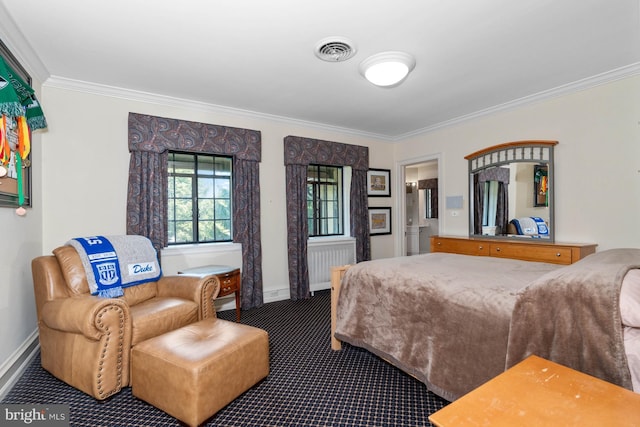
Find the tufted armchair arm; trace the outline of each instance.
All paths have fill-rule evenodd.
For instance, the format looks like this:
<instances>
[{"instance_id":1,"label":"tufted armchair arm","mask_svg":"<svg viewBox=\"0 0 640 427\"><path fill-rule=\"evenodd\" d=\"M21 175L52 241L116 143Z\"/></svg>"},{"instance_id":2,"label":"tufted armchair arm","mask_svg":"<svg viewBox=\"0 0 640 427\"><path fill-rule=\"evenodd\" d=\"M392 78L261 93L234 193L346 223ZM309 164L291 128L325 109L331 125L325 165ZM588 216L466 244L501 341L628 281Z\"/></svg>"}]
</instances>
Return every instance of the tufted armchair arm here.
<instances>
[{"instance_id":1,"label":"tufted armchair arm","mask_svg":"<svg viewBox=\"0 0 640 427\"><path fill-rule=\"evenodd\" d=\"M63 286L64 282L58 263L53 256L43 256L33 260L32 265L38 320L41 360L42 367L58 378L91 395L100 400L104 399L118 392L129 383L129 363L132 329L128 306L125 301L117 299L102 299L88 295L70 296Z\"/></svg>"},{"instance_id":2,"label":"tufted armchair arm","mask_svg":"<svg viewBox=\"0 0 640 427\"><path fill-rule=\"evenodd\" d=\"M93 296L83 296L49 301L42 306L41 316L42 322L48 327L55 330L83 335L88 338L98 340L106 333L116 332L116 336L123 337L127 334L131 334L131 328L128 305L124 301L117 299L106 299Z\"/></svg>"},{"instance_id":3,"label":"tufted armchair arm","mask_svg":"<svg viewBox=\"0 0 640 427\"><path fill-rule=\"evenodd\" d=\"M184 298L196 302L199 308L198 318L201 320L212 317L216 317L214 301L218 294L220 289L219 279L215 276L207 276L202 278L189 276L163 276L157 283L157 290L159 296Z\"/></svg>"}]
</instances>

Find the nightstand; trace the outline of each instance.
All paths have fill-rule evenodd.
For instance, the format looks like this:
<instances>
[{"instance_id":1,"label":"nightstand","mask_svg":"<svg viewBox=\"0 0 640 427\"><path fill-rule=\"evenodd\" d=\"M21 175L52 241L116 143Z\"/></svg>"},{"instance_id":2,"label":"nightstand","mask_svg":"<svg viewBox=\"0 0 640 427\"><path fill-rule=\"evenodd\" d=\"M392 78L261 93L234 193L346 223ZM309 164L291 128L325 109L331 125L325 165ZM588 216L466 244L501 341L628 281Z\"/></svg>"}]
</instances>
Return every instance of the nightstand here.
<instances>
[{"instance_id":1,"label":"nightstand","mask_svg":"<svg viewBox=\"0 0 640 427\"><path fill-rule=\"evenodd\" d=\"M235 294L236 312L236 318L237 322L240 322L241 314L241 278L240 269L235 267L224 265L209 265L205 266L185 269L178 272L178 274L182 274L192 276L202 277L210 275L215 275L220 280L220 290L217 297L223 297L228 295Z\"/></svg>"}]
</instances>

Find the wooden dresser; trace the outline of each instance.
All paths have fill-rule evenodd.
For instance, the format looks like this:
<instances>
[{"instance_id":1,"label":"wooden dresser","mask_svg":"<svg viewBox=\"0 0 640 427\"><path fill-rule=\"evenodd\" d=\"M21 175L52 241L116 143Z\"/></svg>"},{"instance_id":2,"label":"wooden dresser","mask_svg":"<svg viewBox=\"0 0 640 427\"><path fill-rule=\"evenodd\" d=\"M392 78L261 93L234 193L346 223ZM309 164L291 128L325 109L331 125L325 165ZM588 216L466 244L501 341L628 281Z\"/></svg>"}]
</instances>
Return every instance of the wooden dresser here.
<instances>
[{"instance_id":1,"label":"wooden dresser","mask_svg":"<svg viewBox=\"0 0 640 427\"><path fill-rule=\"evenodd\" d=\"M442 252L481 256L489 256L569 265L595 252L597 244L561 243L550 243L528 240L503 240L483 238L464 237L431 236L431 252Z\"/></svg>"}]
</instances>

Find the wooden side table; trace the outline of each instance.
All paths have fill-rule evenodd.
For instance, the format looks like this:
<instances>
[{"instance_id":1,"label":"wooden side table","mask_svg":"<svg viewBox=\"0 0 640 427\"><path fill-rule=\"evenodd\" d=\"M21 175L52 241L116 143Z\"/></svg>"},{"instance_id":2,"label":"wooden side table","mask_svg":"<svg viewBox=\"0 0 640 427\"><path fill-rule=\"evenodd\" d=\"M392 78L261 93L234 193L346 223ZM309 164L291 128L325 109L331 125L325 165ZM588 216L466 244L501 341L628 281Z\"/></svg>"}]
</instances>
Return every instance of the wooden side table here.
<instances>
[{"instance_id":1,"label":"wooden side table","mask_svg":"<svg viewBox=\"0 0 640 427\"><path fill-rule=\"evenodd\" d=\"M240 323L241 315L241 278L240 269L235 267L224 265L210 265L185 269L177 273L191 276L204 277L210 275L215 275L220 280L220 290L217 297L223 297L231 294L235 294L236 312L236 321Z\"/></svg>"},{"instance_id":2,"label":"wooden side table","mask_svg":"<svg viewBox=\"0 0 640 427\"><path fill-rule=\"evenodd\" d=\"M640 426L640 394L634 392L536 356L531 356L523 361L428 417L436 427L488 426L492 427L561 426L574 426L578 427L595 426Z\"/></svg>"}]
</instances>

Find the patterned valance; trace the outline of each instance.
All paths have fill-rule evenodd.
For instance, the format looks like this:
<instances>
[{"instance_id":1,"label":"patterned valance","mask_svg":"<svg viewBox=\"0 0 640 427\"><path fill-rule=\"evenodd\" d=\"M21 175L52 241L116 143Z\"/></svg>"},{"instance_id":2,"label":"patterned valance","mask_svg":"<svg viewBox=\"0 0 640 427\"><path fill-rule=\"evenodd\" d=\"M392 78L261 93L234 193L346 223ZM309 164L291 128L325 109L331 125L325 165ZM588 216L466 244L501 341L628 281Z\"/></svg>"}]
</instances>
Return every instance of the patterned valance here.
<instances>
[{"instance_id":1,"label":"patterned valance","mask_svg":"<svg viewBox=\"0 0 640 427\"><path fill-rule=\"evenodd\" d=\"M216 125L145 115L134 113L129 113L129 151L147 151L161 153L167 150L210 153L230 155L242 160L261 162L261 135L260 131Z\"/></svg>"},{"instance_id":2,"label":"patterned valance","mask_svg":"<svg viewBox=\"0 0 640 427\"><path fill-rule=\"evenodd\" d=\"M367 147L294 136L288 136L284 138L284 157L285 165L292 165L296 164L300 165L319 164L338 166L350 166L355 170L368 170L369 166L369 149Z\"/></svg>"},{"instance_id":3,"label":"patterned valance","mask_svg":"<svg viewBox=\"0 0 640 427\"><path fill-rule=\"evenodd\" d=\"M433 179L429 179L419 180L418 183L418 189L438 189L438 180L439 179L435 178Z\"/></svg>"},{"instance_id":4,"label":"patterned valance","mask_svg":"<svg viewBox=\"0 0 640 427\"><path fill-rule=\"evenodd\" d=\"M496 181L508 184L510 180L510 168L500 168L496 167L483 170L477 173L477 182Z\"/></svg>"}]
</instances>

